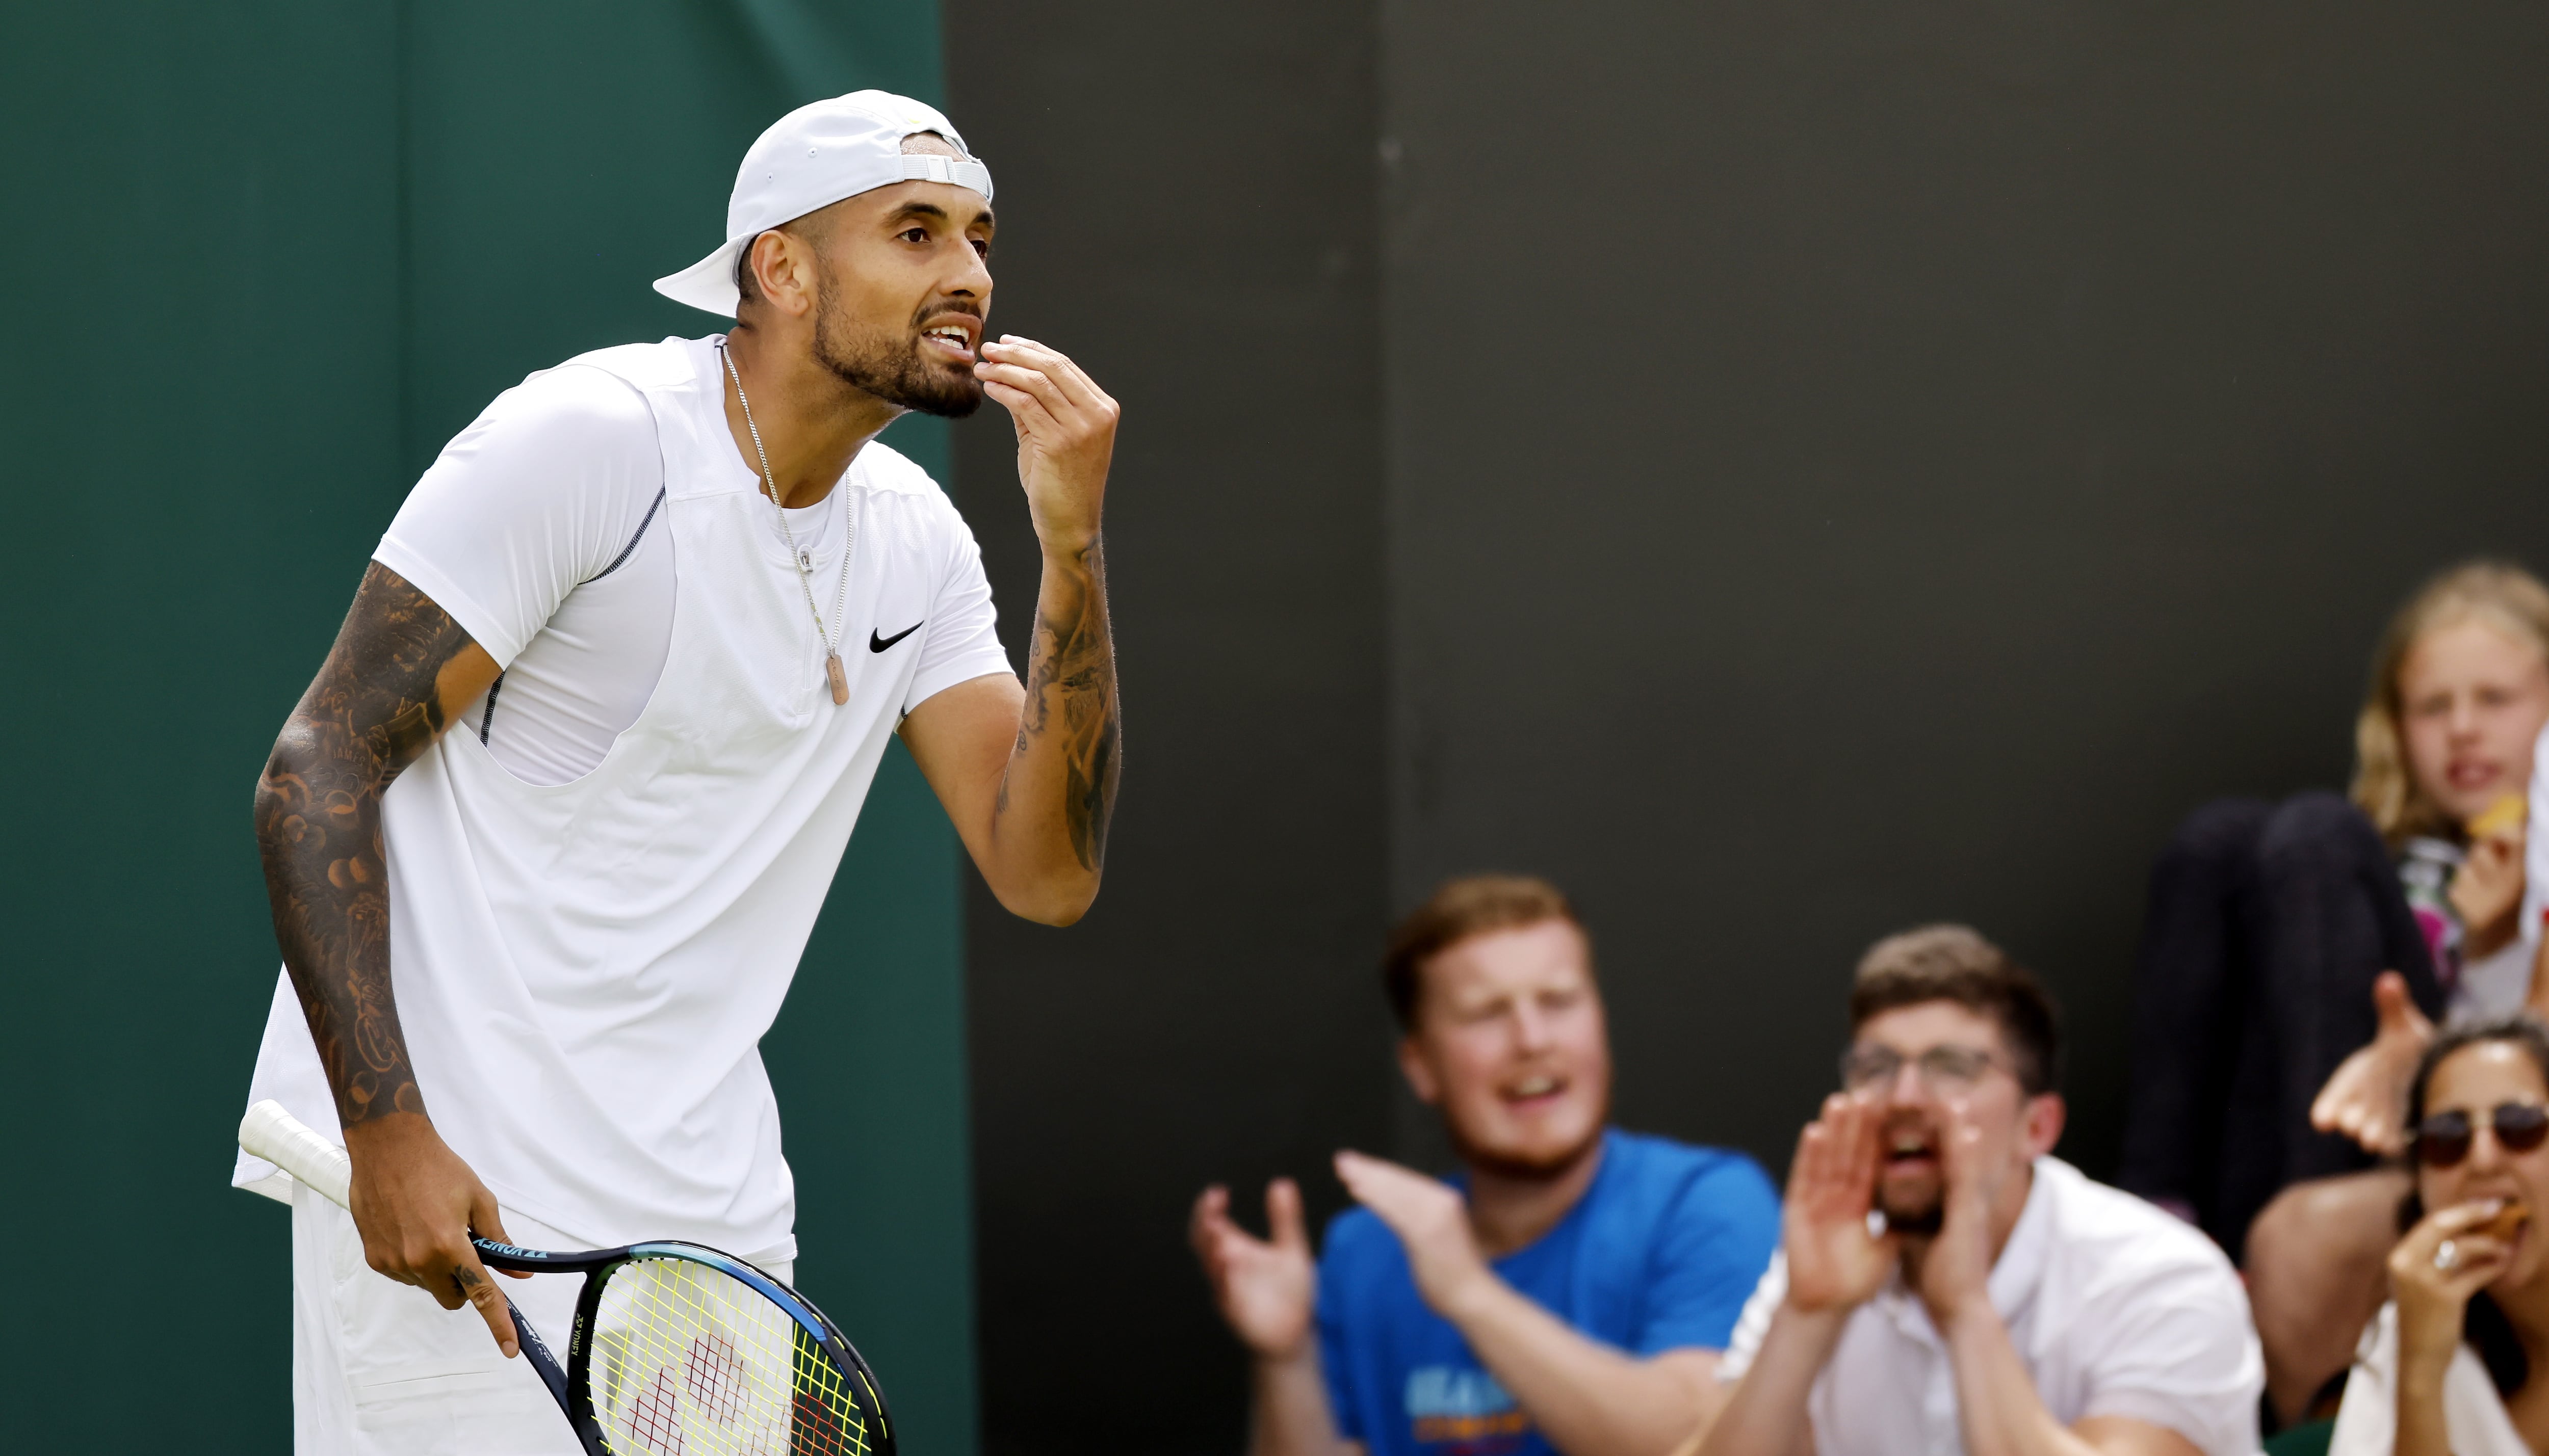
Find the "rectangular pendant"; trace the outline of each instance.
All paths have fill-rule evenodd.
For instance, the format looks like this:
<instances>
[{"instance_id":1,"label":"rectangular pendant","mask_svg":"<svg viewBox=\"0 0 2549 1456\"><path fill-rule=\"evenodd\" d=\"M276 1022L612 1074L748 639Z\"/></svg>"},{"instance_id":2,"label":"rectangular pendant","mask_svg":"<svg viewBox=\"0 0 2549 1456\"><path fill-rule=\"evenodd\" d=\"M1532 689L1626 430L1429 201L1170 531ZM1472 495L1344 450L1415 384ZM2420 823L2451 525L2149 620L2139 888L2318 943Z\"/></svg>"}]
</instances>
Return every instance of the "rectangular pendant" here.
<instances>
[{"instance_id":1,"label":"rectangular pendant","mask_svg":"<svg viewBox=\"0 0 2549 1456\"><path fill-rule=\"evenodd\" d=\"M829 682L832 698L836 705L845 705L849 699L849 692L844 666L838 652L829 652L827 656L825 667Z\"/></svg>"}]
</instances>

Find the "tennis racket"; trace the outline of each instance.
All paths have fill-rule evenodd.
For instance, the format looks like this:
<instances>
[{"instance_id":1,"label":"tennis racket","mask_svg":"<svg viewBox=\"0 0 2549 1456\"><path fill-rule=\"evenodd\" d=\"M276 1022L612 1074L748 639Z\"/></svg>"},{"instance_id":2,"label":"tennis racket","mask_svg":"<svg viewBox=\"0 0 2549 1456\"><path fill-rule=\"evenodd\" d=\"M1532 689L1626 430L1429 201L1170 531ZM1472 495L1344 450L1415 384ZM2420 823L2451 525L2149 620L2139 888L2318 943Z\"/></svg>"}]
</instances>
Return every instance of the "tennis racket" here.
<instances>
[{"instance_id":1,"label":"tennis racket","mask_svg":"<svg viewBox=\"0 0 2549 1456\"><path fill-rule=\"evenodd\" d=\"M896 1456L895 1440L873 1374L845 1336L810 1302L741 1259L693 1242L659 1241L582 1252L533 1251L481 1238L473 1240L482 1263L495 1269L585 1275L563 1365L509 1300L519 1348L551 1392L589 1456ZM349 1207L350 1158L270 1099L253 1105L240 1125L238 1142L340 1207Z\"/></svg>"}]
</instances>

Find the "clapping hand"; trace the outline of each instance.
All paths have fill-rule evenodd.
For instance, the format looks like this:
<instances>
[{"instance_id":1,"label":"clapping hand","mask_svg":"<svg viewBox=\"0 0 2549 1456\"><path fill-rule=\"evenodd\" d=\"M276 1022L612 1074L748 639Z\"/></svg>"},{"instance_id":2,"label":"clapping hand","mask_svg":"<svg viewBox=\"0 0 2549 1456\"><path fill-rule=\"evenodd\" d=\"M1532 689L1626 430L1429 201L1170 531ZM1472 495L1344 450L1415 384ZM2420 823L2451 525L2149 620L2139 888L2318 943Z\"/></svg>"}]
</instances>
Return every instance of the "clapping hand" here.
<instances>
[{"instance_id":1,"label":"clapping hand","mask_svg":"<svg viewBox=\"0 0 2549 1456\"><path fill-rule=\"evenodd\" d=\"M1392 1229L1404 1247L1418 1292L1438 1314L1453 1320L1465 1297L1494 1277L1474 1237L1464 1196L1443 1181L1390 1162L1347 1150L1336 1155L1336 1172L1349 1191Z\"/></svg>"},{"instance_id":2,"label":"clapping hand","mask_svg":"<svg viewBox=\"0 0 2549 1456\"><path fill-rule=\"evenodd\" d=\"M1782 1217L1788 1304L1801 1313L1845 1312L1873 1296L1899 1262L1898 1236L1871 1232L1869 1216L1878 1172L1880 1129L1886 1110L1873 1095L1836 1093L1826 1099L1820 1117L1803 1131L1791 1172Z\"/></svg>"},{"instance_id":3,"label":"clapping hand","mask_svg":"<svg viewBox=\"0 0 2549 1456\"><path fill-rule=\"evenodd\" d=\"M1290 1179L1278 1178L1269 1184L1266 1201L1272 1240L1253 1237L1230 1218L1228 1189L1218 1185L1207 1188L1195 1203L1190 1225L1190 1238L1213 1290L1217 1307L1238 1337L1257 1355L1277 1360L1299 1355L1307 1346L1315 1304L1315 1276L1298 1188Z\"/></svg>"}]
</instances>

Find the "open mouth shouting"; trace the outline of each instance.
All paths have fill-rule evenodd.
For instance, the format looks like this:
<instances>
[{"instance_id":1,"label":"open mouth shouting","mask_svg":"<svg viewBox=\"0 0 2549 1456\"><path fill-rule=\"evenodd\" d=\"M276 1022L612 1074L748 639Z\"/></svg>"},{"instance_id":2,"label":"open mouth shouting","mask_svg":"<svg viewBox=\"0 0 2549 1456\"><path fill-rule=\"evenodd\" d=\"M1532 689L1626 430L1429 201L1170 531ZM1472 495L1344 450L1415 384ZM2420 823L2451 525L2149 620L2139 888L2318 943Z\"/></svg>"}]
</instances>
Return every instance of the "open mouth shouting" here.
<instances>
[{"instance_id":1,"label":"open mouth shouting","mask_svg":"<svg viewBox=\"0 0 2549 1456\"><path fill-rule=\"evenodd\" d=\"M1935 1131L1923 1125L1907 1123L1886 1129L1882 1143L1883 1172L1889 1177L1917 1175L1936 1176L1940 1169L1939 1146Z\"/></svg>"}]
</instances>

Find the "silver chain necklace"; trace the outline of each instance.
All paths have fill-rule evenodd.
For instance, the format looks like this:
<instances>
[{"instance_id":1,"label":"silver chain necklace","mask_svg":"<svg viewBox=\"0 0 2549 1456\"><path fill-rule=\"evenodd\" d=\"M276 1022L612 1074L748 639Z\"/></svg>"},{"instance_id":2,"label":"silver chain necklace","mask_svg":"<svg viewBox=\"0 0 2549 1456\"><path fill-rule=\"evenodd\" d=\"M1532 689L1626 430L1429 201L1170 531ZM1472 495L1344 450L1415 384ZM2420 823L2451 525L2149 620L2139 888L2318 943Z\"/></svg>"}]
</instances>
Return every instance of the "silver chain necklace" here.
<instances>
[{"instance_id":1,"label":"silver chain necklace","mask_svg":"<svg viewBox=\"0 0 2549 1456\"><path fill-rule=\"evenodd\" d=\"M733 384L758 457L765 489L775 507L792 562L796 565L806 604L817 631L818 644L825 649L825 669L833 701L840 706L848 702L846 672L838 651L838 632L845 619L846 580L855 542L855 513L848 497L847 473L833 491L841 497L846 525L832 628L827 631L812 593L810 584L810 553L798 547L737 370L721 339L716 348Z\"/></svg>"}]
</instances>

